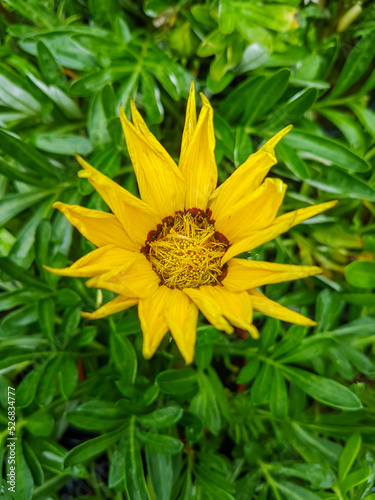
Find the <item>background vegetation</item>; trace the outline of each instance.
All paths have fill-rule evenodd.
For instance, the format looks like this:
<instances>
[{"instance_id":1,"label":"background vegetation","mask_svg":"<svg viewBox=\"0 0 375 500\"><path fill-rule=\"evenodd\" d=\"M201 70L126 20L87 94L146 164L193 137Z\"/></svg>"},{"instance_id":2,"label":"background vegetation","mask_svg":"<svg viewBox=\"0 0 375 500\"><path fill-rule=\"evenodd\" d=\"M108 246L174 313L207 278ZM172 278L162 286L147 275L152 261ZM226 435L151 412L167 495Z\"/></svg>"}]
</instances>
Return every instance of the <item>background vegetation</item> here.
<instances>
[{"instance_id":1,"label":"background vegetation","mask_svg":"<svg viewBox=\"0 0 375 500\"><path fill-rule=\"evenodd\" d=\"M3 0L0 9L0 194L0 317L0 464L7 451L7 386L17 387L17 500L70 498L147 500L354 499L374 500L375 406L373 349L375 326L375 236L375 127L374 100L375 3L356 4L339 0L319 3L295 0L254 1L92 0ZM252 258L324 267L324 275L292 283L267 286L264 293L283 304L317 319L319 325L314 329L284 324L260 315L254 320L262 332L259 342L245 337L241 331L230 337L212 328L200 317L195 363L187 369L173 342L166 338L153 360L145 361L140 353L141 335L136 309L91 323L80 319L80 310L92 310L112 294L85 288L83 280L57 277L43 271L42 264L62 267L93 249L51 205L56 200L107 210L98 195L76 175L79 168L72 154L81 153L97 168L136 194L136 183L119 124L118 107L134 97L149 126L174 157L178 157L188 89L192 77L214 106L220 182L266 139L287 124L296 126L277 149L279 163L270 173L289 183L284 212L338 197L339 205L251 253ZM5 466L0 489L7 491Z\"/></svg>"}]
</instances>

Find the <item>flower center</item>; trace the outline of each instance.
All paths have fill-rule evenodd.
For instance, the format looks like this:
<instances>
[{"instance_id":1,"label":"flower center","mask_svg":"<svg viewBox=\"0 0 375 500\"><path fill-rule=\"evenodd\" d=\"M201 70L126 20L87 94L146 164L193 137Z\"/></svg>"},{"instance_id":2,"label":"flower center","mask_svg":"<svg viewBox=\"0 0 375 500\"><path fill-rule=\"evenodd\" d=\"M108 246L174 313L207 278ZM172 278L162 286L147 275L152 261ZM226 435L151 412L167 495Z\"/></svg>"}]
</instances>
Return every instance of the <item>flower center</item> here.
<instances>
[{"instance_id":1,"label":"flower center","mask_svg":"<svg viewBox=\"0 0 375 500\"><path fill-rule=\"evenodd\" d=\"M220 262L229 245L229 241L220 233L215 230L214 222L210 217L212 212L193 208L184 212L180 211L176 212L174 216L169 216L163 219L161 224L158 224L157 229L149 233L145 245L141 250L150 262L153 269L160 278L161 283L171 288L196 288L203 285L218 285L225 278L227 271L227 264L221 266Z\"/></svg>"}]
</instances>

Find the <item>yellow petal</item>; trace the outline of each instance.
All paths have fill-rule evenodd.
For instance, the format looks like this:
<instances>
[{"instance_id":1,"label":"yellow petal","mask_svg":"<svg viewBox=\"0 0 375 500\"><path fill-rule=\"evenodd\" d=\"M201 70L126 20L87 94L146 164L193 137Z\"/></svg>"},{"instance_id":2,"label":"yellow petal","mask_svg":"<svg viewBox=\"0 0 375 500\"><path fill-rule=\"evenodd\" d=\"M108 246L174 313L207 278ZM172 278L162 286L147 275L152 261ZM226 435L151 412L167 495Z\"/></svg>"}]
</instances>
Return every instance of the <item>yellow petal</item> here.
<instances>
[{"instance_id":1,"label":"yellow petal","mask_svg":"<svg viewBox=\"0 0 375 500\"><path fill-rule=\"evenodd\" d=\"M234 293L221 286L203 286L198 289L187 288L183 291L195 302L198 307L214 327L227 333L232 333L233 329L228 322L228 321L235 326L249 331L251 335L257 335L255 327L251 324L252 320L252 308L251 301L247 292Z\"/></svg>"},{"instance_id":2,"label":"yellow petal","mask_svg":"<svg viewBox=\"0 0 375 500\"><path fill-rule=\"evenodd\" d=\"M266 143L255 153L250 156L224 183L215 190L210 199L209 207L212 211L216 211L220 215L227 212L230 208L249 193L256 189L261 183L271 167L277 163L274 149L278 142L291 130L292 126L290 125L282 130Z\"/></svg>"},{"instance_id":3,"label":"yellow petal","mask_svg":"<svg viewBox=\"0 0 375 500\"><path fill-rule=\"evenodd\" d=\"M169 299L169 294L171 290L165 286L160 286L154 294L147 298L143 298L139 301L138 308L138 312L143 334L143 345L142 349L143 355L147 360L152 357L168 330L168 325L166 321L164 311Z\"/></svg>"},{"instance_id":4,"label":"yellow petal","mask_svg":"<svg viewBox=\"0 0 375 500\"><path fill-rule=\"evenodd\" d=\"M189 364L194 361L194 356L196 340L196 331L198 315L198 308L183 291L176 289L171 289L168 295L168 300L165 304L165 317L173 338L186 363Z\"/></svg>"},{"instance_id":5,"label":"yellow petal","mask_svg":"<svg viewBox=\"0 0 375 500\"><path fill-rule=\"evenodd\" d=\"M196 107L195 94L194 81L191 81L190 91L187 106L184 129L183 132L181 149L181 153L180 157L184 156L193 136L196 126L197 121L196 112Z\"/></svg>"},{"instance_id":6,"label":"yellow petal","mask_svg":"<svg viewBox=\"0 0 375 500\"><path fill-rule=\"evenodd\" d=\"M48 271L54 274L62 276L79 277L87 277L96 276L112 270L117 267L134 261L137 255L136 253L123 249L115 247L111 245L107 245L96 249L78 260L69 267L59 269L43 266Z\"/></svg>"},{"instance_id":7,"label":"yellow petal","mask_svg":"<svg viewBox=\"0 0 375 500\"><path fill-rule=\"evenodd\" d=\"M321 268L314 266L300 266L258 261L251 261L243 259L234 259L229 260L227 274L222 283L228 290L236 292L246 290L267 284L279 283L285 281L299 279L318 274L322 272Z\"/></svg>"},{"instance_id":8,"label":"yellow petal","mask_svg":"<svg viewBox=\"0 0 375 500\"><path fill-rule=\"evenodd\" d=\"M77 160L84 169L77 174L82 178L87 178L112 211L122 224L126 232L137 245L139 249L143 246L148 235L149 231L153 230L160 221L156 212L148 205L133 195L121 186L104 175L94 168L78 155L76 155Z\"/></svg>"},{"instance_id":9,"label":"yellow petal","mask_svg":"<svg viewBox=\"0 0 375 500\"><path fill-rule=\"evenodd\" d=\"M232 244L242 240L254 231L270 226L273 222L284 198L287 186L280 179L267 178L256 190L246 195L242 200L240 197L238 202L225 212L214 210L212 216L215 221L215 226L217 230L226 236Z\"/></svg>"},{"instance_id":10,"label":"yellow petal","mask_svg":"<svg viewBox=\"0 0 375 500\"><path fill-rule=\"evenodd\" d=\"M159 221L165 217L174 214L176 210L183 210L184 195L185 191L183 177L176 164L167 152L148 129L144 121L132 102L132 116L134 124L130 123L125 114L123 109L120 107L120 117L129 153L137 179L142 200L152 206L159 215Z\"/></svg>"},{"instance_id":11,"label":"yellow petal","mask_svg":"<svg viewBox=\"0 0 375 500\"><path fill-rule=\"evenodd\" d=\"M156 292L159 286L160 280L143 254L134 254L133 260L121 266L117 267L106 273L95 277L86 282L86 286L106 289L115 293L130 297L146 297Z\"/></svg>"},{"instance_id":12,"label":"yellow petal","mask_svg":"<svg viewBox=\"0 0 375 500\"><path fill-rule=\"evenodd\" d=\"M87 319L93 320L102 318L111 315L129 308L137 304L139 299L134 298L130 298L122 296L119 296L114 299L101 307L92 313L84 312L81 313L81 316Z\"/></svg>"},{"instance_id":13,"label":"yellow petal","mask_svg":"<svg viewBox=\"0 0 375 500\"><path fill-rule=\"evenodd\" d=\"M139 251L139 249L126 233L122 225L115 215L101 211L89 209L76 205L69 205L61 202L57 202L52 205L65 215L70 222L78 229L83 236L95 245L99 247L112 244L118 247L133 251Z\"/></svg>"},{"instance_id":14,"label":"yellow petal","mask_svg":"<svg viewBox=\"0 0 375 500\"><path fill-rule=\"evenodd\" d=\"M266 315L291 323L304 326L314 326L318 324L316 322L298 313L287 308L268 298L256 289L251 289L249 292L251 300L254 310L258 311Z\"/></svg>"},{"instance_id":15,"label":"yellow petal","mask_svg":"<svg viewBox=\"0 0 375 500\"><path fill-rule=\"evenodd\" d=\"M218 175L214 152L215 146L215 140L213 122L213 111L209 102L205 96L201 94L203 104L197 123L188 145L182 150L179 165L181 171L185 180L186 187L185 208L198 208L204 210L207 208L208 199L216 187Z\"/></svg>"},{"instance_id":16,"label":"yellow petal","mask_svg":"<svg viewBox=\"0 0 375 500\"><path fill-rule=\"evenodd\" d=\"M233 257L247 251L249 251L275 238L279 235L284 233L291 228L305 220L310 218L326 210L331 208L337 204L337 200L331 201L293 211L276 218L272 224L268 227L258 231L254 231L241 241L236 242L229 247L222 260L222 265Z\"/></svg>"}]
</instances>

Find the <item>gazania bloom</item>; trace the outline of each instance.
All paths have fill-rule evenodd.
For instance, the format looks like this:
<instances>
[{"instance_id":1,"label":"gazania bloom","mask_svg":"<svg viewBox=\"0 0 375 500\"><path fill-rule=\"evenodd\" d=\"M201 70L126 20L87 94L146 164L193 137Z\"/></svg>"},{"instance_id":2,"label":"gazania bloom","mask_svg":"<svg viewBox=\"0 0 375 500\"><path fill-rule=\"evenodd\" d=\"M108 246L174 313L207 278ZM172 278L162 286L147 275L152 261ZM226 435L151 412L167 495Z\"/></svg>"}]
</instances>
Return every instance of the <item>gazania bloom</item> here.
<instances>
[{"instance_id":1,"label":"gazania bloom","mask_svg":"<svg viewBox=\"0 0 375 500\"><path fill-rule=\"evenodd\" d=\"M203 105L197 122L194 88L192 84L188 102L179 167L151 133L132 101L132 124L120 108L120 116L130 157L136 174L141 200L91 166L82 157L76 156L83 169L77 174L82 178L87 178L113 212L108 213L59 202L54 204L84 236L98 248L65 269L46 268L57 275L77 277L91 277L86 286L105 289L117 293L117 297L94 312L82 314L85 318L98 319L137 305L143 334L143 355L150 359L169 330L187 364L194 359L197 320L199 309L213 326L228 333L233 333L233 326L247 330L254 338L259 333L252 323L253 310L292 323L309 326L315 322L270 300L256 288L263 285L302 278L320 273L320 267L287 265L234 258L239 254L251 250L283 233L295 225L335 205L333 201L293 211L276 217L287 187L280 179L268 178L263 182L269 170L276 162L274 147L292 127L286 127L246 160L224 183L217 188L217 168L214 155L215 142L213 124L213 110L205 96L201 95Z\"/></svg>"}]
</instances>

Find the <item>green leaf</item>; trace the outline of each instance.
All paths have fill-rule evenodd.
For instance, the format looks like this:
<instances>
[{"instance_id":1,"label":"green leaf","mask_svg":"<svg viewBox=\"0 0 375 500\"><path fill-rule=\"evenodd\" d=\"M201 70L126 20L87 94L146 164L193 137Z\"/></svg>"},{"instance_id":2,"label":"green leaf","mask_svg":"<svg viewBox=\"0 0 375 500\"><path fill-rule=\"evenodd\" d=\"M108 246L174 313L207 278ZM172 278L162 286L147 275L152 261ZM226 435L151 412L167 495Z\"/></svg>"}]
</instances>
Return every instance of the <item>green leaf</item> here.
<instances>
[{"instance_id":1,"label":"green leaf","mask_svg":"<svg viewBox=\"0 0 375 500\"><path fill-rule=\"evenodd\" d=\"M108 484L109 488L114 488L120 484L123 484L125 480L125 456L123 448L121 444L118 444L115 449L111 456L108 480Z\"/></svg>"},{"instance_id":2,"label":"green leaf","mask_svg":"<svg viewBox=\"0 0 375 500\"><path fill-rule=\"evenodd\" d=\"M5 161L0 157L0 173L10 179L18 181L28 185L47 188L52 186L51 180L44 178L44 179L37 175L32 172L27 172L13 166L7 161Z\"/></svg>"},{"instance_id":3,"label":"green leaf","mask_svg":"<svg viewBox=\"0 0 375 500\"><path fill-rule=\"evenodd\" d=\"M171 406L169 407L161 408L145 415L141 415L137 417L137 421L143 426L152 430L164 428L174 424L179 421L183 413L182 409L178 407Z\"/></svg>"},{"instance_id":4,"label":"green leaf","mask_svg":"<svg viewBox=\"0 0 375 500\"><path fill-rule=\"evenodd\" d=\"M375 288L375 261L356 261L351 263L345 267L345 278L348 283L353 286L359 288L366 289L370 289Z\"/></svg>"},{"instance_id":5,"label":"green leaf","mask_svg":"<svg viewBox=\"0 0 375 500\"><path fill-rule=\"evenodd\" d=\"M280 331L280 320L274 318L268 317L262 329L260 339L260 343L259 352L262 353L266 352L270 348L275 344L278 335Z\"/></svg>"},{"instance_id":6,"label":"green leaf","mask_svg":"<svg viewBox=\"0 0 375 500\"><path fill-rule=\"evenodd\" d=\"M37 57L39 66L42 73L47 83L63 88L66 84L66 78L51 52L45 43L40 40L37 45Z\"/></svg>"},{"instance_id":7,"label":"green leaf","mask_svg":"<svg viewBox=\"0 0 375 500\"><path fill-rule=\"evenodd\" d=\"M35 277L6 258L0 258L0 270L12 278L21 282L29 286L44 290L51 291L50 287L44 283L43 283Z\"/></svg>"},{"instance_id":8,"label":"green leaf","mask_svg":"<svg viewBox=\"0 0 375 500\"><path fill-rule=\"evenodd\" d=\"M342 133L346 139L351 149L359 153L364 153L366 150L365 135L363 129L359 123L351 118L346 113L339 112L334 109L324 108L319 110L320 114L321 114L333 123Z\"/></svg>"},{"instance_id":9,"label":"green leaf","mask_svg":"<svg viewBox=\"0 0 375 500\"><path fill-rule=\"evenodd\" d=\"M146 447L146 456L147 468L155 495L158 500L170 500L173 484L173 471L172 456L162 453L156 453L151 451L149 447Z\"/></svg>"},{"instance_id":10,"label":"green leaf","mask_svg":"<svg viewBox=\"0 0 375 500\"><path fill-rule=\"evenodd\" d=\"M16 395L17 406L22 408L30 405L34 399L37 390L38 384L40 379L43 374L45 367L45 362L38 365L25 376L17 388Z\"/></svg>"},{"instance_id":11,"label":"green leaf","mask_svg":"<svg viewBox=\"0 0 375 500\"><path fill-rule=\"evenodd\" d=\"M375 53L375 32L370 33L366 36L364 36L360 39L352 50L347 58L343 68L329 97L329 98L341 96L344 92L360 79L370 65Z\"/></svg>"},{"instance_id":12,"label":"green leaf","mask_svg":"<svg viewBox=\"0 0 375 500\"><path fill-rule=\"evenodd\" d=\"M1 149L12 157L25 167L43 176L55 176L59 174L58 169L51 164L35 147L22 140L17 136L0 129L0 141Z\"/></svg>"},{"instance_id":13,"label":"green leaf","mask_svg":"<svg viewBox=\"0 0 375 500\"><path fill-rule=\"evenodd\" d=\"M185 427L185 433L187 440L191 443L196 442L199 438L202 432L202 421L198 416L191 412L185 410L183 415L180 421L180 424Z\"/></svg>"},{"instance_id":14,"label":"green leaf","mask_svg":"<svg viewBox=\"0 0 375 500\"><path fill-rule=\"evenodd\" d=\"M261 86L257 94L251 110L247 117L247 123L249 125L261 117L275 105L285 92L287 88L290 76L290 70L286 68L283 68L266 80Z\"/></svg>"},{"instance_id":15,"label":"green leaf","mask_svg":"<svg viewBox=\"0 0 375 500\"><path fill-rule=\"evenodd\" d=\"M245 384L251 381L257 374L259 370L260 366L260 361L256 358L254 358L247 361L246 365L242 367L237 378L237 384Z\"/></svg>"},{"instance_id":16,"label":"green leaf","mask_svg":"<svg viewBox=\"0 0 375 500\"><path fill-rule=\"evenodd\" d=\"M47 197L55 191L53 189L47 190L36 190L32 189L24 193L15 194L11 194L4 196L2 200L0 200L0 224L2 225L6 223L11 219L28 208L35 205L40 201Z\"/></svg>"},{"instance_id":17,"label":"green leaf","mask_svg":"<svg viewBox=\"0 0 375 500\"><path fill-rule=\"evenodd\" d=\"M80 70L91 70L96 67L96 63L94 55L90 53L88 49L80 46L72 37L72 32L65 29L64 32L57 30L49 33L44 36L27 37L19 42L20 47L26 52L35 56L37 55L37 42L41 39L48 47L60 66ZM41 18L39 12L37 18ZM19 1L17 5L21 5ZM55 13L52 14L55 18ZM22 6L26 5L24 2Z\"/></svg>"},{"instance_id":18,"label":"green leaf","mask_svg":"<svg viewBox=\"0 0 375 500\"><path fill-rule=\"evenodd\" d=\"M65 467L85 462L98 456L102 453L109 447L116 443L124 432L124 427L121 428L84 442L80 444L68 452L63 463Z\"/></svg>"},{"instance_id":19,"label":"green leaf","mask_svg":"<svg viewBox=\"0 0 375 500\"><path fill-rule=\"evenodd\" d=\"M160 91L156 84L156 83L152 76L145 72L141 72L141 80L142 92L144 97L143 104L146 111L147 116L149 120L152 124L160 123L163 119L164 114L164 110L161 102Z\"/></svg>"},{"instance_id":20,"label":"green leaf","mask_svg":"<svg viewBox=\"0 0 375 500\"><path fill-rule=\"evenodd\" d=\"M301 500L302 498L305 500L320 500L321 497L310 491L302 487L290 482L286 481L282 481L277 484L278 488L284 493L289 500Z\"/></svg>"},{"instance_id":21,"label":"green leaf","mask_svg":"<svg viewBox=\"0 0 375 500\"><path fill-rule=\"evenodd\" d=\"M71 397L75 390L77 386L79 377L77 365L77 361L73 358L64 357L61 362L60 373L60 390L63 397L67 400Z\"/></svg>"},{"instance_id":22,"label":"green leaf","mask_svg":"<svg viewBox=\"0 0 375 500\"><path fill-rule=\"evenodd\" d=\"M212 387L214 396L215 396L218 406L223 417L228 421L230 420L230 410L229 406L228 397L223 384L216 371L212 366L208 366L207 371L210 383Z\"/></svg>"},{"instance_id":23,"label":"green leaf","mask_svg":"<svg viewBox=\"0 0 375 500\"><path fill-rule=\"evenodd\" d=\"M60 369L61 364L61 360L59 356L57 356L49 362L43 374L39 383L36 398L37 402L42 406L45 406L50 404L54 396L56 388L58 373Z\"/></svg>"},{"instance_id":24,"label":"green leaf","mask_svg":"<svg viewBox=\"0 0 375 500\"><path fill-rule=\"evenodd\" d=\"M86 137L72 134L60 134L52 132L47 132L43 133L38 133L31 137L34 145L41 150L61 155L74 154L86 155L92 152L93 147L90 141Z\"/></svg>"},{"instance_id":25,"label":"green leaf","mask_svg":"<svg viewBox=\"0 0 375 500\"><path fill-rule=\"evenodd\" d=\"M226 44L226 40L225 36L217 30L213 30L209 35L205 37L197 51L197 55L200 57L207 57L218 54L225 48Z\"/></svg>"},{"instance_id":26,"label":"green leaf","mask_svg":"<svg viewBox=\"0 0 375 500\"><path fill-rule=\"evenodd\" d=\"M120 425L125 423L125 417L121 410L113 403L106 401L96 400L94 399L83 403L73 410L68 412L66 416L68 422L79 428L90 430L106 431L120 426Z\"/></svg>"},{"instance_id":27,"label":"green leaf","mask_svg":"<svg viewBox=\"0 0 375 500\"><path fill-rule=\"evenodd\" d=\"M169 395L179 395L185 393L195 392L198 390L197 379L197 372L190 369L187 368L179 370L166 370L158 375L156 379L156 382L162 392Z\"/></svg>"},{"instance_id":28,"label":"green leaf","mask_svg":"<svg viewBox=\"0 0 375 500\"><path fill-rule=\"evenodd\" d=\"M9 70L6 66L0 65L0 101L9 107L20 111L28 115L33 115L41 113L42 109L42 105L32 94L25 81L15 73Z\"/></svg>"},{"instance_id":29,"label":"green leaf","mask_svg":"<svg viewBox=\"0 0 375 500\"><path fill-rule=\"evenodd\" d=\"M297 93L292 98L288 100L286 104L278 109L277 112L274 112L264 125L265 128L275 129L280 128L286 124L294 123L300 119L307 110L309 110L316 100L317 94L317 90L313 88L310 88Z\"/></svg>"},{"instance_id":30,"label":"green leaf","mask_svg":"<svg viewBox=\"0 0 375 500\"><path fill-rule=\"evenodd\" d=\"M52 346L55 342L54 334L55 328L55 304L53 300L49 298L42 298L38 303L38 307L39 323L41 327L44 337L49 341Z\"/></svg>"},{"instance_id":31,"label":"green leaf","mask_svg":"<svg viewBox=\"0 0 375 500\"><path fill-rule=\"evenodd\" d=\"M14 466L16 471L16 484L17 500L31 500L33 495L34 485L33 477L31 473L30 469L25 459L22 447L22 442L20 439L14 443L16 443L15 450L15 462Z\"/></svg>"},{"instance_id":32,"label":"green leaf","mask_svg":"<svg viewBox=\"0 0 375 500\"><path fill-rule=\"evenodd\" d=\"M254 152L252 143L249 136L244 127L238 126L235 131L235 143L233 155L234 161L236 168L237 168L245 162L250 155Z\"/></svg>"},{"instance_id":33,"label":"green leaf","mask_svg":"<svg viewBox=\"0 0 375 500\"><path fill-rule=\"evenodd\" d=\"M45 412L43 409L37 411L31 415L27 417L25 425L28 431L35 436L40 437L46 437L50 436L54 426L54 420L50 413Z\"/></svg>"},{"instance_id":34,"label":"green leaf","mask_svg":"<svg viewBox=\"0 0 375 500\"><path fill-rule=\"evenodd\" d=\"M130 383L134 383L137 372L137 358L136 353L132 344L127 337L123 336L116 332L111 332L110 341L110 349L111 357L118 371L122 374L122 378Z\"/></svg>"},{"instance_id":35,"label":"green leaf","mask_svg":"<svg viewBox=\"0 0 375 500\"><path fill-rule=\"evenodd\" d=\"M267 363L264 363L261 368L255 379L251 388L250 395L251 401L253 405L260 405L264 404L268 402L270 397L271 386L273 375L273 371L271 365Z\"/></svg>"},{"instance_id":36,"label":"green leaf","mask_svg":"<svg viewBox=\"0 0 375 500\"><path fill-rule=\"evenodd\" d=\"M356 459L361 449L362 441L361 435L358 432L350 436L340 456L338 466L338 475L340 482L344 481Z\"/></svg>"},{"instance_id":37,"label":"green leaf","mask_svg":"<svg viewBox=\"0 0 375 500\"><path fill-rule=\"evenodd\" d=\"M286 419L288 412L288 407L289 405L287 389L284 377L280 373L276 368L274 372L271 383L270 402L270 410L272 415L277 418L282 419Z\"/></svg>"},{"instance_id":38,"label":"green leaf","mask_svg":"<svg viewBox=\"0 0 375 500\"><path fill-rule=\"evenodd\" d=\"M80 309L79 307L73 307L71 308L66 308L62 320L62 329L67 337L72 337L76 332L78 327L81 320Z\"/></svg>"},{"instance_id":39,"label":"green leaf","mask_svg":"<svg viewBox=\"0 0 375 500\"><path fill-rule=\"evenodd\" d=\"M302 341L298 346L290 350L286 355L279 359L280 362L285 363L297 363L311 359L313 359L318 356L325 352L332 347L335 347L336 343L335 339L331 337L324 338L311 336Z\"/></svg>"},{"instance_id":40,"label":"green leaf","mask_svg":"<svg viewBox=\"0 0 375 500\"><path fill-rule=\"evenodd\" d=\"M239 118L244 114L245 110L253 110L252 105L256 100L257 93L265 81L265 76L260 76L258 77L251 77L247 79L230 92L228 96L222 101L220 110L225 118L229 121L238 122Z\"/></svg>"},{"instance_id":41,"label":"green leaf","mask_svg":"<svg viewBox=\"0 0 375 500\"><path fill-rule=\"evenodd\" d=\"M364 160L353 153L348 149L341 145L336 141L309 133L294 129L284 139L285 143L295 149L311 155L324 163L332 164L337 166L341 169L351 172L365 172L369 170L369 166ZM330 170L327 166L325 170Z\"/></svg>"},{"instance_id":42,"label":"green leaf","mask_svg":"<svg viewBox=\"0 0 375 500\"><path fill-rule=\"evenodd\" d=\"M375 318L366 317L362 317L345 325L343 325L330 332L333 335L339 335L337 336L354 334L359 335L368 335L373 333L375 325Z\"/></svg>"},{"instance_id":43,"label":"green leaf","mask_svg":"<svg viewBox=\"0 0 375 500\"><path fill-rule=\"evenodd\" d=\"M111 69L106 69L97 71L82 78L74 82L70 88L70 95L74 97L86 97L96 93L103 89L107 84L111 84L114 80L129 76L131 75L131 70L124 68L119 71L114 73Z\"/></svg>"},{"instance_id":44,"label":"green leaf","mask_svg":"<svg viewBox=\"0 0 375 500\"><path fill-rule=\"evenodd\" d=\"M346 492L351 489L358 485L363 483L369 479L373 474L373 472L371 468L367 468L363 467L363 468L357 470L348 475L342 484L342 489L345 493Z\"/></svg>"},{"instance_id":45,"label":"green leaf","mask_svg":"<svg viewBox=\"0 0 375 500\"><path fill-rule=\"evenodd\" d=\"M305 392L316 400L324 404L344 410L349 410L354 411L362 408L361 402L355 394L346 387L333 380L325 378L303 370L295 368L283 366L279 368L286 373L288 378Z\"/></svg>"},{"instance_id":46,"label":"green leaf","mask_svg":"<svg viewBox=\"0 0 375 500\"><path fill-rule=\"evenodd\" d=\"M285 164L289 170L301 180L307 179L309 176L309 171L306 164L294 149L290 147L282 141L276 146L276 152L277 154Z\"/></svg>"},{"instance_id":47,"label":"green leaf","mask_svg":"<svg viewBox=\"0 0 375 500\"><path fill-rule=\"evenodd\" d=\"M241 18L245 19L250 24L254 23L263 27L279 32L284 32L295 29L299 26L296 20L297 9L289 5L271 4L259 3L239 2L237 12Z\"/></svg>"},{"instance_id":48,"label":"green leaf","mask_svg":"<svg viewBox=\"0 0 375 500\"><path fill-rule=\"evenodd\" d=\"M58 292L57 298L57 302L60 306L67 307L74 307L78 305L81 301L81 297L73 290L69 288L61 288Z\"/></svg>"},{"instance_id":49,"label":"green leaf","mask_svg":"<svg viewBox=\"0 0 375 500\"><path fill-rule=\"evenodd\" d=\"M127 496L133 500L150 500L146 484L139 442L135 434L136 431L134 418L131 418L130 423L123 440L125 452L125 466L126 476L125 487Z\"/></svg>"},{"instance_id":50,"label":"green leaf","mask_svg":"<svg viewBox=\"0 0 375 500\"><path fill-rule=\"evenodd\" d=\"M25 459L29 467L33 477L35 485L39 486L44 483L44 472L42 467L36 455L31 447L27 442L28 441L23 441L23 447Z\"/></svg>"},{"instance_id":51,"label":"green leaf","mask_svg":"<svg viewBox=\"0 0 375 500\"><path fill-rule=\"evenodd\" d=\"M317 188L330 193L340 194L353 199L365 199L371 201L375 201L375 189L367 183L355 175L343 171L333 166L322 167L321 174L318 178L314 178L306 179L306 183Z\"/></svg>"},{"instance_id":52,"label":"green leaf","mask_svg":"<svg viewBox=\"0 0 375 500\"><path fill-rule=\"evenodd\" d=\"M183 443L178 439L167 435L157 434L149 432L144 431L141 429L137 428L136 433L137 437L144 443L147 448L156 453L171 454L175 454L180 452L183 447Z\"/></svg>"},{"instance_id":53,"label":"green leaf","mask_svg":"<svg viewBox=\"0 0 375 500\"><path fill-rule=\"evenodd\" d=\"M344 303L340 295L329 290L325 289L320 292L317 299L316 306L316 321L319 325L315 328L317 333L322 332L326 332L333 328L334 325L336 324L344 306Z\"/></svg>"}]
</instances>

